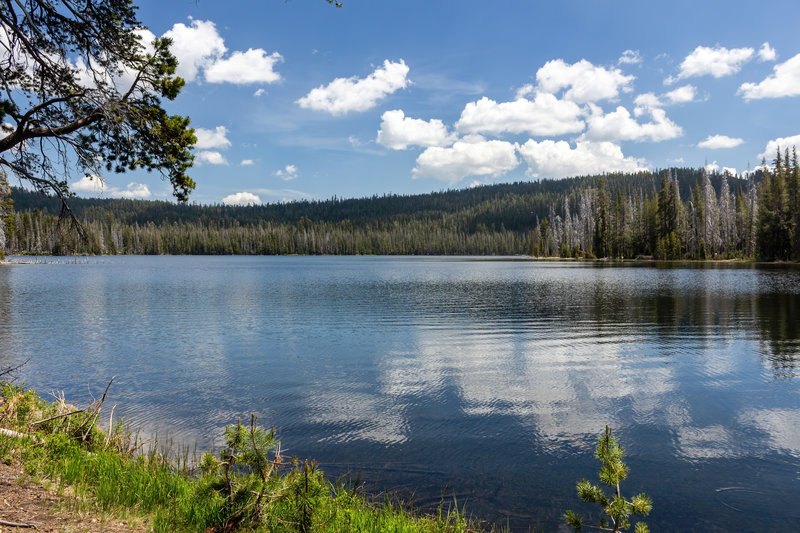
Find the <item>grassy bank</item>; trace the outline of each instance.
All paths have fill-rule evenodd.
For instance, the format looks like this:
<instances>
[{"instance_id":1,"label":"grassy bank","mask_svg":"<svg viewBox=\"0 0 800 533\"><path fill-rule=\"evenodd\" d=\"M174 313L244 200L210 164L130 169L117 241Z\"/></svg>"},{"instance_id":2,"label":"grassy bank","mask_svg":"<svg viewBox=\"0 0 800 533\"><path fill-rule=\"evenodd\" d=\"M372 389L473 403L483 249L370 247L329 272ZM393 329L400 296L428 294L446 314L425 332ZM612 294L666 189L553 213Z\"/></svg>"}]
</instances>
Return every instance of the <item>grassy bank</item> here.
<instances>
[{"instance_id":1,"label":"grassy bank","mask_svg":"<svg viewBox=\"0 0 800 533\"><path fill-rule=\"evenodd\" d=\"M0 460L6 464L21 462L28 477L57 491L75 512L88 512L103 516L123 517L138 528L156 532L179 531L349 532L366 531L406 532L469 532L481 530L479 525L467 519L454 503L443 501L437 513L419 516L387 500L374 502L353 487L327 479L314 463L282 457L274 432L262 429L255 418L229 426L224 434L225 447L216 453L166 449L153 442L144 443L123 424L117 423L104 432L99 427L103 398L82 409L67 404L62 397L46 402L34 391L3 382L0 395Z\"/></svg>"}]
</instances>

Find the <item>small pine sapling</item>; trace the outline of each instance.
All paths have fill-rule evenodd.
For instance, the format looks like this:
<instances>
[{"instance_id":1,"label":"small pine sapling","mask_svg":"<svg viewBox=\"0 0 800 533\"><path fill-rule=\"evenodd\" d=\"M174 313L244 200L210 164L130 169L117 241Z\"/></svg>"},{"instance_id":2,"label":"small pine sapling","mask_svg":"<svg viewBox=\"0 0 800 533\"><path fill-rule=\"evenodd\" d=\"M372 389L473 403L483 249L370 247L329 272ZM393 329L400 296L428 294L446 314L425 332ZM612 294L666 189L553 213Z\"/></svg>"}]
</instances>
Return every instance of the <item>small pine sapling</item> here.
<instances>
[{"instance_id":1,"label":"small pine sapling","mask_svg":"<svg viewBox=\"0 0 800 533\"><path fill-rule=\"evenodd\" d=\"M273 475L277 467L281 464L280 445L276 439L274 429L267 431L257 425L257 418L252 414L249 426L243 426L240 419L237 425L226 427L224 436L226 446L219 454L219 458L208 452L201 457L199 466L208 489L224 497L225 501L222 519L225 527L256 525L260 522L264 502L276 499L280 494L280 489L272 491L279 482ZM274 459L270 460L267 454L274 449Z\"/></svg>"},{"instance_id":2,"label":"small pine sapling","mask_svg":"<svg viewBox=\"0 0 800 533\"><path fill-rule=\"evenodd\" d=\"M292 522L297 529L298 533L312 533L322 528L325 522L321 520L320 515L325 511L326 489L322 474L318 469L315 460L310 463L306 460L303 468L297 467L289 477L290 483L289 491L287 495L292 502L290 514L293 518Z\"/></svg>"},{"instance_id":3,"label":"small pine sapling","mask_svg":"<svg viewBox=\"0 0 800 533\"><path fill-rule=\"evenodd\" d=\"M602 465L598 476L602 482L614 488L614 494L610 497L606 495L601 486L595 485L584 479L577 484L577 492L582 501L595 503L601 506L608 519L602 516L598 526L585 526L593 529L615 532L624 531L630 527L629 518L633 515L647 516L652 508L652 501L646 494L642 493L627 500L621 495L620 483L627 478L628 468L622 460L623 456L623 448L611 434L611 429L607 424L605 435L601 435L594 455ZM569 510L563 515L567 523L574 531L581 531L583 526L583 517ZM638 522L635 527L635 533L648 533L649 529L644 522Z\"/></svg>"}]
</instances>

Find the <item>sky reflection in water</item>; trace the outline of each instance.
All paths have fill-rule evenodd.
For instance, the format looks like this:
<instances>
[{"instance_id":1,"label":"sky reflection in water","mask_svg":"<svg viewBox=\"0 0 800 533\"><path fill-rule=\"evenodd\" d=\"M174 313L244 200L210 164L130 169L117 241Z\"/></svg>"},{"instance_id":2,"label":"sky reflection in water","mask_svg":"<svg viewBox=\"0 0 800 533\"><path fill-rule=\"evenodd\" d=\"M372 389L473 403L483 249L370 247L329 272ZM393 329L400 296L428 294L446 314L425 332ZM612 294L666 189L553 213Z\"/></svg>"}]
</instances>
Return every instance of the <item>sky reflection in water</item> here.
<instances>
[{"instance_id":1,"label":"sky reflection in water","mask_svg":"<svg viewBox=\"0 0 800 533\"><path fill-rule=\"evenodd\" d=\"M609 423L627 448L631 468L630 491L647 490L656 503L650 523L654 530L719 530L764 527L775 529L800 524L791 502L800 498L800 383L800 269L739 265L656 267L425 258L297 258L114 257L87 260L85 264L0 265L0 364L31 359L24 369L25 382L43 391L64 390L68 397L85 400L116 374L112 401L136 426L204 446L218 442L223 426L254 410L265 424L274 424L289 453L318 458L331 473L359 472L369 487L413 492L420 505L437 501L446 485L475 513L522 529L532 525L552 531L564 509L577 506L573 482L596 472L592 453L598 433Z\"/></svg>"}]
</instances>

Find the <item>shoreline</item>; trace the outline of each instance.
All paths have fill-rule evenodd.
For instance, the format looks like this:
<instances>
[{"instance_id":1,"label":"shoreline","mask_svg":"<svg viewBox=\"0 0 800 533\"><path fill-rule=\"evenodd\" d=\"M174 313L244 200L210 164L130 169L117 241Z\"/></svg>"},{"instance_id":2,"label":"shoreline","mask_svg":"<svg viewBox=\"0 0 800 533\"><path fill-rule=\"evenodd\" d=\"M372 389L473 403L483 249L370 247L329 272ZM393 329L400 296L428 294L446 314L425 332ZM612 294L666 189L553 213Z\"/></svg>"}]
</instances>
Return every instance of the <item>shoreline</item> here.
<instances>
[{"instance_id":1,"label":"shoreline","mask_svg":"<svg viewBox=\"0 0 800 533\"><path fill-rule=\"evenodd\" d=\"M391 530L425 533L475 533L496 531L496 527L468 518L458 502L443 499L435 512L422 512L384 495L380 498L363 493L355 482L328 479L313 461L284 457L273 430L266 431L252 414L251 420L227 426L224 433L225 448L217 452L195 450L190 460L189 449L156 442L144 443L124 422L113 423L113 408L106 432L98 426L105 395L81 409L66 403L62 396L52 403L41 399L36 391L0 381L0 473L5 481L0 481L0 497L6 502L4 526L56 531L75 528L84 531L184 531L227 532L240 531L354 532ZM0 369L0 377L10 375Z\"/></svg>"},{"instance_id":2,"label":"shoreline","mask_svg":"<svg viewBox=\"0 0 800 533\"><path fill-rule=\"evenodd\" d=\"M573 263L626 264L742 264L765 265L800 265L800 261L787 261L783 260L765 261L754 259L731 258L725 259L655 259L649 256L644 258L597 258L593 259L583 258L548 256L448 254L443 255L361 254L176 254L119 254L73 255L24 254L8 254L12 259L5 258L0 260L0 264L41 264L66 263L66 261L46 260L37 258L58 258L71 259L70 263L80 264L80 259L87 261L91 259L117 257L300 257L355 258L359 257L382 258L411 258L464 259L506 261L520 261L549 263L560 262ZM33 256L33 260L23 259Z\"/></svg>"}]
</instances>

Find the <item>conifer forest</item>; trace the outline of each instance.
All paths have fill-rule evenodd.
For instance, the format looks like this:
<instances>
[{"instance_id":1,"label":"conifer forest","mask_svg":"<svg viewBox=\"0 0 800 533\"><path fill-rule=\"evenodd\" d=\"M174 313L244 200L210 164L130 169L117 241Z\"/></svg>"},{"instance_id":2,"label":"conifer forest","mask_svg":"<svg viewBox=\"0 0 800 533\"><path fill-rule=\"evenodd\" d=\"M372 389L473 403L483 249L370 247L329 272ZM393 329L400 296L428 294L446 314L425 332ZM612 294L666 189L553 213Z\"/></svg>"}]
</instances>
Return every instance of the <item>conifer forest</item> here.
<instances>
[{"instance_id":1,"label":"conifer forest","mask_svg":"<svg viewBox=\"0 0 800 533\"><path fill-rule=\"evenodd\" d=\"M276 254L333 255L527 255L538 257L686 260L726 259L793 260L800 258L800 167L796 150L778 150L771 167L764 164L743 177L688 168L678 168L630 174L606 174L566 179L491 185L412 196L390 195L244 206L181 204L164 201L71 198L70 205L76 223L61 215L59 200L22 189L5 187L2 240L6 253L70 255L137 254L272 255Z\"/></svg>"}]
</instances>

